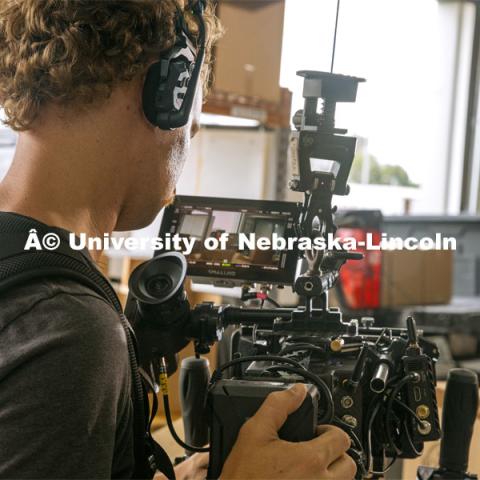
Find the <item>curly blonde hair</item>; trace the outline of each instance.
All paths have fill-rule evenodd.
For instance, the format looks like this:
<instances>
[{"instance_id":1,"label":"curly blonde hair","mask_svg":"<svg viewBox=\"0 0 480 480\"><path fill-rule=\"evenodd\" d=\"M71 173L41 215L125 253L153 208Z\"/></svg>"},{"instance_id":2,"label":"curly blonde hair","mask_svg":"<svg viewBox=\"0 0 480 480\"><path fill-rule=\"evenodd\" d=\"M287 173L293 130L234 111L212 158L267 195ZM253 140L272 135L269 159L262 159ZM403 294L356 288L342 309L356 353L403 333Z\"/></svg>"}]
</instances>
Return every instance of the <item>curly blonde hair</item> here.
<instances>
[{"instance_id":1,"label":"curly blonde hair","mask_svg":"<svg viewBox=\"0 0 480 480\"><path fill-rule=\"evenodd\" d=\"M182 7L174 0L0 0L0 101L5 113L5 123L15 130L25 130L30 128L44 105L51 101L59 105L88 104L103 98L108 98L116 85L133 79L146 71L146 67L161 53L171 48L175 41L175 28L177 9ZM219 22L214 13L214 4L209 0L205 14L207 30L206 75L211 58L212 46L222 33ZM186 6L185 15L196 31L194 22Z\"/></svg>"}]
</instances>

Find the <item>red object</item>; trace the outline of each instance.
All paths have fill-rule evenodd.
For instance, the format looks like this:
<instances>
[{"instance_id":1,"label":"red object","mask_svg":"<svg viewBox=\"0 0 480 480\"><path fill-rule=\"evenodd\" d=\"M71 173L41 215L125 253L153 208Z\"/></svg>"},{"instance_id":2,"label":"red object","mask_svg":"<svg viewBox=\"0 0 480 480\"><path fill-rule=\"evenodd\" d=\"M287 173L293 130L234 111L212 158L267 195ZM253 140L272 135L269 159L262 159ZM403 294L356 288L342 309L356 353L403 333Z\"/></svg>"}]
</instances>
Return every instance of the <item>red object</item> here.
<instances>
[{"instance_id":1,"label":"red object","mask_svg":"<svg viewBox=\"0 0 480 480\"><path fill-rule=\"evenodd\" d=\"M357 247L356 251L364 254L363 260L351 260L346 262L342 267L340 271L340 286L342 290L345 303L347 307L354 310L379 308L381 303L380 293L381 277L381 250L367 250L367 234L370 234L370 244L375 245L379 245L381 237L380 231L372 229L356 228L339 228L336 236L342 239L353 238L357 241ZM358 242L364 242L365 246L358 246Z\"/></svg>"}]
</instances>

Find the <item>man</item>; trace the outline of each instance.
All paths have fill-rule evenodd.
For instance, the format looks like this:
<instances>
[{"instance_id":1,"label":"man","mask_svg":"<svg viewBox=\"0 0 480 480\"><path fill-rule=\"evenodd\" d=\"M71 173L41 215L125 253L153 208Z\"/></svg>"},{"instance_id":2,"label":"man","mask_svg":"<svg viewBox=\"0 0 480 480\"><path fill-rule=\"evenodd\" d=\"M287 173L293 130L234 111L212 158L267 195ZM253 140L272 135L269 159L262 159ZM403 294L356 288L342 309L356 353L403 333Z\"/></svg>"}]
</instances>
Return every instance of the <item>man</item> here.
<instances>
[{"instance_id":1,"label":"man","mask_svg":"<svg viewBox=\"0 0 480 480\"><path fill-rule=\"evenodd\" d=\"M203 92L198 91L189 124L175 131L163 131L148 122L142 108L142 90L146 69L174 44L177 4L173 0L2 0L0 7L0 101L6 114L6 123L20 133L13 163L0 188L0 210L46 223L51 231L83 233L93 237L117 231L137 229L148 225L171 199L187 154L191 138L197 131ZM0 294L0 478L130 478L133 469L130 373L125 337L117 312L95 292L71 280L50 278L31 282ZM256 416L246 423L221 475L226 478L352 478L356 467L345 453L351 443L347 435L335 427L323 427L314 441L292 444L279 440L277 432L288 416L300 406L307 392L300 384L286 392L270 395ZM176 468L178 478L204 478L206 457L195 457ZM220 30L210 3L204 16L207 24L207 59ZM99 252L83 253L91 263ZM186 12L186 21L193 21Z\"/></svg>"}]
</instances>

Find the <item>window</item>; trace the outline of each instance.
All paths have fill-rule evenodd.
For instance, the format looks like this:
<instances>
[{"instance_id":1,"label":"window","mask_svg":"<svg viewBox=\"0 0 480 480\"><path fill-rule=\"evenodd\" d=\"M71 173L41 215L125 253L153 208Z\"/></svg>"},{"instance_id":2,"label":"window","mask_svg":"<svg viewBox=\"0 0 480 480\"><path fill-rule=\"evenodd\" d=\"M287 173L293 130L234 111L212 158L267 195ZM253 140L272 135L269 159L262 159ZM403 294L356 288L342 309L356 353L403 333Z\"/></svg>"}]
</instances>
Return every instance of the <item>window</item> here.
<instances>
[{"instance_id":1,"label":"window","mask_svg":"<svg viewBox=\"0 0 480 480\"><path fill-rule=\"evenodd\" d=\"M356 104L339 104L336 118L338 127L348 128L350 134L360 137L357 147L357 158L351 176L355 180L350 197L340 198L338 204L350 207L375 208L381 205L385 213L401 213L408 202L413 213L455 213L459 212L469 77L474 20L474 6L468 3L454 2L441 3L435 0L341 0L334 72L366 78L367 82L360 85ZM295 75L296 70L307 69L329 71L337 0L287 0L281 83L294 92L293 112L302 107L302 80Z\"/></svg>"}]
</instances>

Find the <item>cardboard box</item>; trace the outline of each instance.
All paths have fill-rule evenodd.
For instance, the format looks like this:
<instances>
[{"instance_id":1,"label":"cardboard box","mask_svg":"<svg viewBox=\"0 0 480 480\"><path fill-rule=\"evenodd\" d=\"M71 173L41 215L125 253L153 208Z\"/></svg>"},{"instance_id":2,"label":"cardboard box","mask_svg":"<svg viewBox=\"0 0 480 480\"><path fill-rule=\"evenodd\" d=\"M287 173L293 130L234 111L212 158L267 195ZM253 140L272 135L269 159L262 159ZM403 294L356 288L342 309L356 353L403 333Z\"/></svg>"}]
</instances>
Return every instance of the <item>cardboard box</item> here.
<instances>
[{"instance_id":1,"label":"cardboard box","mask_svg":"<svg viewBox=\"0 0 480 480\"><path fill-rule=\"evenodd\" d=\"M451 251L419 251L395 250L395 251L382 251L381 298L381 306L387 308L402 306L413 305L445 304L450 302L452 293L453 265L453 255Z\"/></svg>"},{"instance_id":2,"label":"cardboard box","mask_svg":"<svg viewBox=\"0 0 480 480\"><path fill-rule=\"evenodd\" d=\"M223 0L219 2L218 13L227 34L217 44L215 55L214 80L214 90L254 97L278 103L281 99L281 93L279 85L285 4L283 0L275 0L227 1Z\"/></svg>"}]
</instances>

